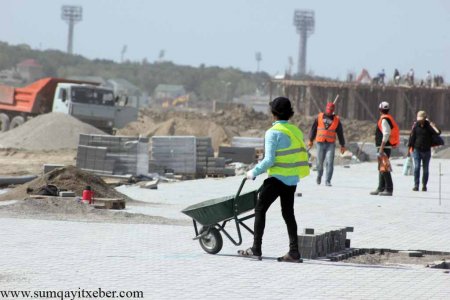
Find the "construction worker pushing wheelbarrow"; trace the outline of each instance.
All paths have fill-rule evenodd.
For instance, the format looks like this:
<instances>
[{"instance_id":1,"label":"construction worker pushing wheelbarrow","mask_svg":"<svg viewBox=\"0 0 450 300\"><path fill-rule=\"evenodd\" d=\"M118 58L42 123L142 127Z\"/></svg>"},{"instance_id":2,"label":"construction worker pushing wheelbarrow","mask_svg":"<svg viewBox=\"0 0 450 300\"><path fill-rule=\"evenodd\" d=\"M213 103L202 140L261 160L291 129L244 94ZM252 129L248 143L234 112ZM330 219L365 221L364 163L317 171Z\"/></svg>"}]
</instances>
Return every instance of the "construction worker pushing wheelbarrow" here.
<instances>
[{"instance_id":1,"label":"construction worker pushing wheelbarrow","mask_svg":"<svg viewBox=\"0 0 450 300\"><path fill-rule=\"evenodd\" d=\"M254 235L253 247L243 250L239 250L237 254L246 257L262 258L262 240L264 232L266 213L272 203L279 197L281 203L282 215L286 223L289 239L289 251L276 260L283 262L302 262L298 247L297 225L294 212L294 200L296 187L300 179L309 175L308 156L304 142L302 131L296 126L288 122L294 113L290 100L284 97L279 97L270 102L270 108L274 121L271 128L265 134L265 158L246 174L246 179L253 179L267 171L268 177L258 191L245 195L248 201L243 201L240 192L245 181L244 179L236 196L232 200L232 204L236 205L236 211L234 216L228 216L226 222L234 217L239 236L239 241L235 242L224 229L225 223L221 225L217 222L198 232L194 217L194 225L197 236L203 249L207 250L202 243L202 239L213 244L212 238L217 241L217 233L222 243L219 231L223 232L236 246L242 243L239 226L243 226ZM214 204L214 200L209 200L213 202L204 205L200 204L186 208L183 212L188 215L196 210L197 217L205 208ZM253 200L255 213L240 220L237 215L245 210ZM255 216L253 231L241 222Z\"/></svg>"}]
</instances>

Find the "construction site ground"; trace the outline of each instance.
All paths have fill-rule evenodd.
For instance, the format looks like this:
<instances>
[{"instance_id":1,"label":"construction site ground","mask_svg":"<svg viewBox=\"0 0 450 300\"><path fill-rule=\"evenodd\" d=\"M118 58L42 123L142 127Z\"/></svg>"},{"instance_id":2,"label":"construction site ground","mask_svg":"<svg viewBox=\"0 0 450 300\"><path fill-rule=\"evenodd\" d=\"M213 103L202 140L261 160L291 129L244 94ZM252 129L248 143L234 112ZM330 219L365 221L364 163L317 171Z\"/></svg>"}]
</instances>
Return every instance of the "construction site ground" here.
<instances>
[{"instance_id":1,"label":"construction site ground","mask_svg":"<svg viewBox=\"0 0 450 300\"><path fill-rule=\"evenodd\" d=\"M205 200L235 194L243 176L223 178L212 178L169 183L160 183L157 190L148 190L133 186L120 186L116 190L136 200L127 204L126 209L99 219L54 208L49 214L40 214L30 209L19 215L17 204L21 201L1 201L0 220L2 248L0 259L0 285L3 290L44 290L63 291L84 289L91 290L142 291L145 299L402 299L447 299L450 292L450 275L448 270L427 268L424 264L411 261L397 261L393 264L380 262L356 261L352 263L305 259L304 264L278 263L275 258L285 253L288 245L286 229L277 200L268 211L263 246L263 260L259 261L238 257L235 251L251 246L252 240L250 233L243 232L243 244L237 247L224 237L224 248L216 255L205 254L197 241L193 241L194 231L191 220L180 212L185 207ZM354 226L354 232L348 233L352 247L401 250L423 250L445 252L436 258L447 258L450 251L450 186L448 180L450 173L450 160L432 158L428 192L412 192L413 176L402 176L401 160L393 160L394 197L370 196L369 192L376 188L378 176L375 163L336 165L331 187L315 185L315 171L298 185L297 192L303 194L295 199L295 210L300 234L303 228L313 228L319 231L345 226ZM170 220L166 222L130 220L133 214ZM257 189L264 180L263 176L245 184L244 190ZM40 208L36 205L38 211L48 209L48 205ZM441 165L442 176L437 172Z\"/></svg>"}]
</instances>

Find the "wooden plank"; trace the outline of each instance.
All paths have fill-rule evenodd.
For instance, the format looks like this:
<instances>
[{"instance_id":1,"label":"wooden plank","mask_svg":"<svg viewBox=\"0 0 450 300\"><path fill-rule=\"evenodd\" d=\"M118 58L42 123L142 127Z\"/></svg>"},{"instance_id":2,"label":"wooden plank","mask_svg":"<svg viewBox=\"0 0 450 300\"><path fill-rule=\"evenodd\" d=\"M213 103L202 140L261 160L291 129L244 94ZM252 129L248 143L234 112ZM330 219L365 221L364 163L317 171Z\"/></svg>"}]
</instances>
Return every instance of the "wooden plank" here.
<instances>
[{"instance_id":1,"label":"wooden plank","mask_svg":"<svg viewBox=\"0 0 450 300\"><path fill-rule=\"evenodd\" d=\"M407 96L405 92L401 92L403 98L405 102L406 106L410 113L414 116L416 115L416 112L413 108L410 100Z\"/></svg>"},{"instance_id":2,"label":"wooden plank","mask_svg":"<svg viewBox=\"0 0 450 300\"><path fill-rule=\"evenodd\" d=\"M360 103L369 115L372 120L376 121L378 119L373 113L367 104L361 97L358 92L358 91L355 90L354 96L355 94L355 99Z\"/></svg>"},{"instance_id":3,"label":"wooden plank","mask_svg":"<svg viewBox=\"0 0 450 300\"><path fill-rule=\"evenodd\" d=\"M322 111L321 107L320 106L315 98L313 93L312 91L312 87L309 87L307 90L308 95L309 93L309 98L312 102L317 111L316 113L311 113L310 111L309 115L316 115Z\"/></svg>"}]
</instances>

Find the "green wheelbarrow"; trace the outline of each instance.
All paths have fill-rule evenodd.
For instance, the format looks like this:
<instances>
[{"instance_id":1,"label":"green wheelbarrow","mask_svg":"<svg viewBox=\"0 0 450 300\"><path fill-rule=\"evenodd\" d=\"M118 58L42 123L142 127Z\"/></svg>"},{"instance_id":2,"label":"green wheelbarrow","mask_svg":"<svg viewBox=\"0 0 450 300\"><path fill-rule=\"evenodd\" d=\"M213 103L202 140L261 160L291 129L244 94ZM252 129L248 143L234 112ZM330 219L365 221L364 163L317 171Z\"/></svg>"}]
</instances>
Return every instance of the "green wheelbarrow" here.
<instances>
[{"instance_id":1,"label":"green wheelbarrow","mask_svg":"<svg viewBox=\"0 0 450 300\"><path fill-rule=\"evenodd\" d=\"M181 211L183 213L192 218L195 232L194 240L198 240L203 250L210 254L216 254L222 249L223 243L221 232L235 245L238 246L242 244L241 226L254 235L252 230L243 222L254 217L255 213L241 217L238 216L254 209L257 201L257 197L259 190L252 191L247 193L241 194L242 189L247 179L244 178L235 196L230 196L209 200L192 205ZM226 223L234 221L237 231L238 237L236 241L225 229ZM197 223L203 226L199 229Z\"/></svg>"}]
</instances>

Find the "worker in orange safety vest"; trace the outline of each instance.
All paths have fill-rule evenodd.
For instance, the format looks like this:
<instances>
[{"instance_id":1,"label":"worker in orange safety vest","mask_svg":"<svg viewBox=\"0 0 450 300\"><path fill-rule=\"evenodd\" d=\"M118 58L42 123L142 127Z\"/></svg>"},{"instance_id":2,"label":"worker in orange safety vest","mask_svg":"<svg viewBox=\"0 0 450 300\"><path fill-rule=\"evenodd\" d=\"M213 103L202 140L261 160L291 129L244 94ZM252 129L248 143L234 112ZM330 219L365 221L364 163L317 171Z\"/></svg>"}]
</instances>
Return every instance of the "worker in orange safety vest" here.
<instances>
[{"instance_id":1,"label":"worker in orange safety vest","mask_svg":"<svg viewBox=\"0 0 450 300\"><path fill-rule=\"evenodd\" d=\"M343 132L343 127L341 122L339 116L335 115L335 104L330 102L331 103L327 103L325 113L319 113L310 131L309 136L308 148L310 149L313 145L313 141L316 140L317 156L317 173L318 171L316 182L320 186L324 169L324 161L326 166L326 186L330 186L334 168L335 146L336 136L337 136L339 140L341 155L346 151L345 146L345 140Z\"/></svg>"},{"instance_id":2,"label":"worker in orange safety vest","mask_svg":"<svg viewBox=\"0 0 450 300\"><path fill-rule=\"evenodd\" d=\"M375 144L377 148L377 154L379 158L384 157L390 158L392 148L398 147L400 142L400 136L399 127L392 115L389 114L390 106L388 102L384 101L379 104L380 115L375 132ZM371 195L392 196L394 187L390 169L381 169L380 164L381 160L379 160L379 179L377 190L370 192Z\"/></svg>"}]
</instances>

